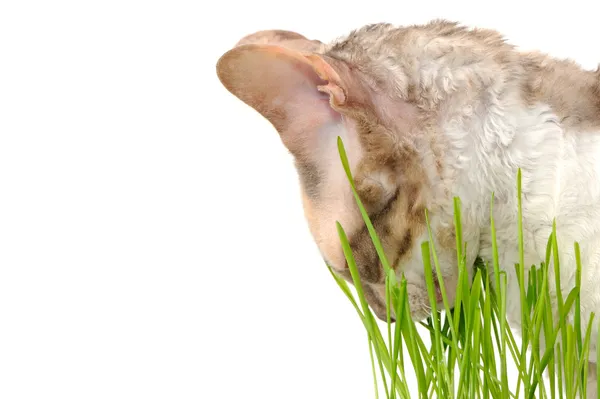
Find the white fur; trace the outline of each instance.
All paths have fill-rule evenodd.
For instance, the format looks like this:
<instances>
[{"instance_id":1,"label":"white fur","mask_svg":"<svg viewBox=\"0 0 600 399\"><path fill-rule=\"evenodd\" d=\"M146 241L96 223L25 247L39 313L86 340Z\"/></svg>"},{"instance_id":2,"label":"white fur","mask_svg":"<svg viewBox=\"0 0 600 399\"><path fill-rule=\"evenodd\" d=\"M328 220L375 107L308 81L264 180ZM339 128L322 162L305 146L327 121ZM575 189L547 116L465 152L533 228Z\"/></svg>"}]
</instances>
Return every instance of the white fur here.
<instances>
[{"instance_id":1,"label":"white fur","mask_svg":"<svg viewBox=\"0 0 600 399\"><path fill-rule=\"evenodd\" d=\"M552 230L552 223L556 218L560 257L560 271L563 299L575 285L576 271L574 241L580 242L581 250L582 272L581 311L583 329L587 326L591 313L600 314L600 131L584 132L565 130L547 105L539 104L531 109L516 99L510 99L501 104L464 118L458 123L452 120L443 128L451 147L445 159L451 178L452 191L461 197L466 220L465 235L480 239L467 245L477 246L480 257L492 262L492 244L490 230L490 203L492 191L495 195L494 214L500 262L508 277L507 312L511 326L518 330L520 326L520 295L514 264L519 262L517 203L517 169L522 168L522 198L525 266L538 265L545 260L547 242ZM591 334L590 359L596 359L596 340L599 324L595 320ZM551 278L551 295L555 301L556 289Z\"/></svg>"},{"instance_id":2,"label":"white fur","mask_svg":"<svg viewBox=\"0 0 600 399\"><path fill-rule=\"evenodd\" d=\"M368 60L366 69L383 83L391 98L406 99L410 82L417 93L419 104L434 120L436 131L418 131L414 137L428 181L427 204L433 231L452 226L454 212L452 196L459 196L462 202L463 238L467 243L469 264L479 255L489 262L493 259L490 229L490 201L494 192L494 214L500 263L508 275L507 312L511 326L518 332L520 328L520 294L514 266L519 260L517 204L517 170L521 168L525 268L545 261L546 245L556 219L560 258L560 269L563 299L575 285L576 265L573 245L576 240L580 244L582 265L581 320L585 329L592 312L598 315L591 334L590 359L596 359L596 340L600 318L600 186L600 131L579 131L565 127L549 103L526 104L524 89L532 72L525 69L526 60L537 62L537 58L520 54L505 44L501 36L491 31L481 32L453 31L453 25L438 22L426 26L396 30L388 24L364 28L350 38L351 43L359 43L345 53L341 50L334 55L351 63L358 59ZM414 243L413 259L407 260L399 271L405 274L409 283L418 288L424 286L423 270L420 261L420 242L430 238L425 235ZM436 243L444 280L456 281L455 255ZM416 289L411 302L412 316L421 317L420 303L426 303L427 291ZM575 66L562 62L560 66L581 74L582 84L591 84L591 79ZM590 374L591 386L587 396L595 398L595 374ZM550 281L551 301L557 302L553 277ZM573 101L577 93L565 93L565 102ZM437 168L441 152L442 173ZM378 107L388 113L392 107ZM400 99L393 107L402 107ZM404 130L396 129L401 137Z\"/></svg>"}]
</instances>

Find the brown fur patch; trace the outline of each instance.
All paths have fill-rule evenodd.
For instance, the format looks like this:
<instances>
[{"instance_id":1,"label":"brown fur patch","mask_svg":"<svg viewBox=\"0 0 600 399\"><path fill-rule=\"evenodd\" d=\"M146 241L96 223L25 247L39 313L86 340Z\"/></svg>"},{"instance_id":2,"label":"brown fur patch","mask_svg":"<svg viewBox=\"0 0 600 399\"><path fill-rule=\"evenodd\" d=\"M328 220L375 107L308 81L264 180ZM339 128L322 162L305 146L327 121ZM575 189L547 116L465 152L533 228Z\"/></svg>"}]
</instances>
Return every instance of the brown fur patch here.
<instances>
[{"instance_id":1,"label":"brown fur patch","mask_svg":"<svg viewBox=\"0 0 600 399\"><path fill-rule=\"evenodd\" d=\"M586 71L574 62L569 60L560 60L538 53L530 53L523 56L522 62L526 75L523 85L524 100L530 105L537 103L548 103L560 118L563 125L584 131L600 129L600 77L597 71Z\"/></svg>"},{"instance_id":2,"label":"brown fur patch","mask_svg":"<svg viewBox=\"0 0 600 399\"><path fill-rule=\"evenodd\" d=\"M355 121L359 139L365 155L356 169L355 178L357 191L367 210L371 221L381 242L387 259L391 267L397 268L402 264L402 260L410 256L416 238L424 231L425 225L424 210L425 204L421 193L427 184L424 172L418 155L414 148L410 137L411 131L397 131L394 121L383 116L374 104L373 98L357 98L350 91L348 95L349 101L338 110ZM379 285L385 283L385 276L382 265L366 225L362 224L362 228L349 237L350 243L361 279L369 284ZM398 187L391 196L386 196L383 187L376 184L370 184L373 174L391 176L390 187Z\"/></svg>"},{"instance_id":3,"label":"brown fur patch","mask_svg":"<svg viewBox=\"0 0 600 399\"><path fill-rule=\"evenodd\" d=\"M405 157L396 158L390 154L391 167L395 166L392 160L399 162L399 167L394 172L403 174L405 183L400 185L397 191L387 203L369 216L381 242L387 259L391 267L396 269L402 264L402 260L410 256L415 239L425 230L424 204L421 193L423 189L424 180L416 156L412 157L412 162ZM370 283L379 284L383 283L385 278L382 266L366 225L350 237L351 247L355 256L361 277ZM365 158L364 162L375 161L371 158ZM363 193L359 190L359 196L363 198ZM365 167L361 170L369 169Z\"/></svg>"},{"instance_id":4,"label":"brown fur patch","mask_svg":"<svg viewBox=\"0 0 600 399\"><path fill-rule=\"evenodd\" d=\"M302 188L310 200L318 200L319 192L319 187L321 180L319 169L313 160L308 159L304 158L296 158L295 161L296 168Z\"/></svg>"},{"instance_id":5,"label":"brown fur patch","mask_svg":"<svg viewBox=\"0 0 600 399\"><path fill-rule=\"evenodd\" d=\"M454 227L449 227L445 228L438 228L435 232L438 243L443 247L448 248L454 248L456 245L456 233Z\"/></svg>"}]
</instances>

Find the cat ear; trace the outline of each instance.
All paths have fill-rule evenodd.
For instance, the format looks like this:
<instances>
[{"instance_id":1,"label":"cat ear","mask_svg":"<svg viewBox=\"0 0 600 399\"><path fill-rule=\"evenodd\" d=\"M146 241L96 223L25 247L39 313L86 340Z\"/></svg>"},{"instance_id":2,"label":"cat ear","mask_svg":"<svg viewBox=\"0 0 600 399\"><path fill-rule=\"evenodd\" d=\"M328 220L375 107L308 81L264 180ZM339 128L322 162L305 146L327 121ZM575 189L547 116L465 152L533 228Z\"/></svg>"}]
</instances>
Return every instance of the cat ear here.
<instances>
[{"instance_id":1,"label":"cat ear","mask_svg":"<svg viewBox=\"0 0 600 399\"><path fill-rule=\"evenodd\" d=\"M324 44L317 40L310 40L298 33L284 30L262 30L244 37L235 45L237 46L249 44L265 44L276 45L289 48L295 50L305 52L318 52L324 48Z\"/></svg>"},{"instance_id":2,"label":"cat ear","mask_svg":"<svg viewBox=\"0 0 600 399\"><path fill-rule=\"evenodd\" d=\"M233 94L268 119L279 133L284 144L296 157L309 152L317 147L319 133L328 126L341 123L341 116L338 110L346 102L346 94L344 85L335 69L321 56L314 54L309 55L287 48L278 46L249 44L236 47L223 55L217 63L217 74L223 85Z\"/></svg>"}]
</instances>

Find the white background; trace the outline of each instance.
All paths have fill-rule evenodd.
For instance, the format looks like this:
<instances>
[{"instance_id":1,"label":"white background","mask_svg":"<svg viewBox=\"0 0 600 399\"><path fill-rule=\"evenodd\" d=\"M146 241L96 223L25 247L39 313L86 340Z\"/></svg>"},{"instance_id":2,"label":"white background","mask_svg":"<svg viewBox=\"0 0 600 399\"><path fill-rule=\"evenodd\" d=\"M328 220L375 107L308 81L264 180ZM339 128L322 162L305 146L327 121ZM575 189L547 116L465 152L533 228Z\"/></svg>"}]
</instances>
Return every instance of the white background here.
<instances>
[{"instance_id":1,"label":"white background","mask_svg":"<svg viewBox=\"0 0 600 399\"><path fill-rule=\"evenodd\" d=\"M3 1L0 6L0 398L374 398L365 331L323 264L304 224L297 182L291 160L269 123L226 91L215 76L216 59L244 35L263 29L282 28L327 41L367 23L386 21L403 25L441 17L502 31L515 44L574 58L590 69L600 61L597 15L592 5L569 0L555 7L546 1L495 2L338 0L268 1L71 1Z\"/></svg>"}]
</instances>

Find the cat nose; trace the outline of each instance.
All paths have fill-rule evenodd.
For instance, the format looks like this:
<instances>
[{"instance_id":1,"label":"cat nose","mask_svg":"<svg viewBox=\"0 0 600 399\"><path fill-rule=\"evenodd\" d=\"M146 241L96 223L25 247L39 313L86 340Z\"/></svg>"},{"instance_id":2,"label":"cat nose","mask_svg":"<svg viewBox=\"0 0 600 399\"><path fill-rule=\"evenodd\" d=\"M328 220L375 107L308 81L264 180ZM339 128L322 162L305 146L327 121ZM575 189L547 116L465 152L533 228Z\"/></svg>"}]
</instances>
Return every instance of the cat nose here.
<instances>
[{"instance_id":1,"label":"cat nose","mask_svg":"<svg viewBox=\"0 0 600 399\"><path fill-rule=\"evenodd\" d=\"M376 317L382 321L387 322L388 320L387 313L385 310L383 313L380 311L374 310L374 313ZM393 314L390 314L390 323L395 323L396 320Z\"/></svg>"}]
</instances>

